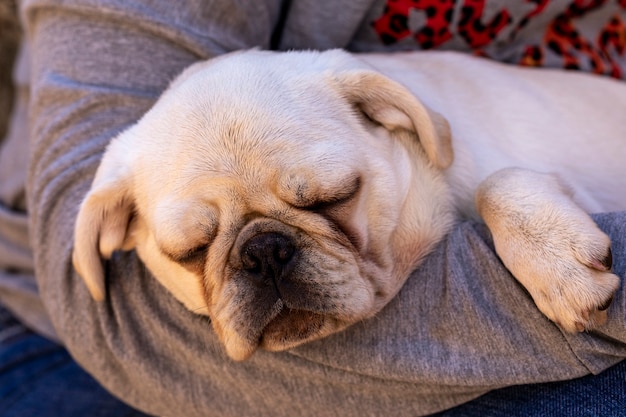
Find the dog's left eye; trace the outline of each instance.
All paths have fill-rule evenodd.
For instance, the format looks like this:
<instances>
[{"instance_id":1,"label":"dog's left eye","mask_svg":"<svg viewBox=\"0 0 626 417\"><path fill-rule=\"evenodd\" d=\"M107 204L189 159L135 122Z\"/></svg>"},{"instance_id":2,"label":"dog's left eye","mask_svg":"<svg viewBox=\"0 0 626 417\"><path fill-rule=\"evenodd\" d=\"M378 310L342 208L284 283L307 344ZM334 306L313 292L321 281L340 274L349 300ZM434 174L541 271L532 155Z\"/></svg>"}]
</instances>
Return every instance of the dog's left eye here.
<instances>
[{"instance_id":1,"label":"dog's left eye","mask_svg":"<svg viewBox=\"0 0 626 417\"><path fill-rule=\"evenodd\" d=\"M357 176L346 185L340 187L327 190L308 199L302 199L294 203L293 205L299 208L314 211L320 211L341 205L353 199L358 193L361 187L361 178Z\"/></svg>"}]
</instances>

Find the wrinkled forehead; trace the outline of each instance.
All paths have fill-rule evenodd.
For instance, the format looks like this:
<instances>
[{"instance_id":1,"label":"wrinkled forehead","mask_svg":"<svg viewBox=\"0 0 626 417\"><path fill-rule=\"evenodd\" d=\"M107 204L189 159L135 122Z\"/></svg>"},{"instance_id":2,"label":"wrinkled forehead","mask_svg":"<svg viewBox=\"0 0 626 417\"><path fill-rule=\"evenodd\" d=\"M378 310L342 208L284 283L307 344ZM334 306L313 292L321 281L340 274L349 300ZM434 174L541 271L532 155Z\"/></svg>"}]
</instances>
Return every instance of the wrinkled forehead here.
<instances>
[{"instance_id":1,"label":"wrinkled forehead","mask_svg":"<svg viewBox=\"0 0 626 417\"><path fill-rule=\"evenodd\" d=\"M323 78L314 79L295 75L283 76L284 72L258 69L247 71L234 67L229 75L209 66L180 84L157 104L148 119L143 121L150 131L144 135L154 138L160 148L158 162L159 168L170 173L160 187L168 188L167 184L184 187L186 183L197 180L234 178L249 183L264 181L278 181L280 176L301 174L305 178L313 178L313 172L322 177L345 173L349 175L361 164L360 155L364 144L359 122L353 110Z\"/></svg>"},{"instance_id":2,"label":"wrinkled forehead","mask_svg":"<svg viewBox=\"0 0 626 417\"><path fill-rule=\"evenodd\" d=\"M316 84L313 80L294 77L282 77L270 71L253 74L241 74L237 72L226 77L220 70L214 75L210 68L181 85L171 106L170 114L179 114L169 129L171 135L170 140L178 141L181 148L187 152L195 154L193 159L206 169L231 170L245 169L250 162L278 168L295 164L306 165L314 164L333 165L347 161L357 150L359 124L353 110L321 77Z\"/></svg>"}]
</instances>

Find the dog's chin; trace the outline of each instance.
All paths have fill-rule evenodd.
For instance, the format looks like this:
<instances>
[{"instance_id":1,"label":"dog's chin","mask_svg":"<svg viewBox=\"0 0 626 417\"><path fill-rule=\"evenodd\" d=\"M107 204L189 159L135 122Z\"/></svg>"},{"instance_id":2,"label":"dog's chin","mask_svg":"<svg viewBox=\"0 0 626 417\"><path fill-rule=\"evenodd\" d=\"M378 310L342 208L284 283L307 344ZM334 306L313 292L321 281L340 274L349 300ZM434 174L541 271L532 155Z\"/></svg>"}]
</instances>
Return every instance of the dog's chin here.
<instances>
[{"instance_id":1,"label":"dog's chin","mask_svg":"<svg viewBox=\"0 0 626 417\"><path fill-rule=\"evenodd\" d=\"M284 306L278 313L259 333L258 337L250 337L244 338L237 334L231 334L225 338L224 343L227 354L234 360L240 361L248 359L259 348L274 352L282 351L293 348L304 343L319 339L341 330L348 326L348 322L330 316L326 314L294 309Z\"/></svg>"},{"instance_id":2,"label":"dog's chin","mask_svg":"<svg viewBox=\"0 0 626 417\"><path fill-rule=\"evenodd\" d=\"M301 310L293 310L285 307L274 320L271 321L264 330L260 342L260 347L269 351L279 351L291 348L306 342L323 337L344 327L338 320L327 315Z\"/></svg>"}]
</instances>

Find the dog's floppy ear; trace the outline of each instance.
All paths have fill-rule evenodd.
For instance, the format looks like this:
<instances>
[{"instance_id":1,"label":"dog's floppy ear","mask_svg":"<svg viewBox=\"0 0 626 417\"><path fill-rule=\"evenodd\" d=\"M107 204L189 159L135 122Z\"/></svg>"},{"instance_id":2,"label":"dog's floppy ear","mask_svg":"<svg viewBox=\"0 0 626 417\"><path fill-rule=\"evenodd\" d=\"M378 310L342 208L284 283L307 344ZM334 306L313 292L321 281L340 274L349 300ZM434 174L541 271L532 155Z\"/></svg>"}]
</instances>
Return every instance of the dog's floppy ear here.
<instances>
[{"instance_id":1,"label":"dog's floppy ear","mask_svg":"<svg viewBox=\"0 0 626 417\"><path fill-rule=\"evenodd\" d=\"M416 97L400 84L374 71L362 70L352 70L335 75L346 97L357 106L371 119L390 130L401 128L414 132L419 138L421 144L432 163L439 168L446 168L452 163L453 157L450 128L446 119L441 115L425 107Z\"/></svg>"},{"instance_id":2,"label":"dog's floppy ear","mask_svg":"<svg viewBox=\"0 0 626 417\"><path fill-rule=\"evenodd\" d=\"M109 258L116 249L130 250L134 246L134 242L129 232L133 217L134 205L130 187L131 182L130 174L124 163L124 158L119 159L112 155L110 148L105 155L98 170L91 188L80 206L75 228L73 259L74 267L85 283L94 299L100 301L105 298L104 272L102 264L102 258Z\"/></svg>"}]
</instances>

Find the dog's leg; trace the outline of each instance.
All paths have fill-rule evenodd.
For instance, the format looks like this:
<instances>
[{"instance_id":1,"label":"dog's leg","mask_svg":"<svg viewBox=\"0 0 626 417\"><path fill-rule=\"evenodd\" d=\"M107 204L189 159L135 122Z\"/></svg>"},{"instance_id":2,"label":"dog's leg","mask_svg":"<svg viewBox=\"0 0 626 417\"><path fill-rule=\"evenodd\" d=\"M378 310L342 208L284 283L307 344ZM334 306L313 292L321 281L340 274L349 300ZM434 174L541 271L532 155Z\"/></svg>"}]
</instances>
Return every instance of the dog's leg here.
<instances>
[{"instance_id":1,"label":"dog's leg","mask_svg":"<svg viewBox=\"0 0 626 417\"><path fill-rule=\"evenodd\" d=\"M612 259L609 239L596 225L587 213L573 201L571 192L556 175L539 173L523 169L511 168L496 172L481 183L476 194L476 204L480 214L492 233L497 254L509 270L530 293L539 309L550 319L569 332L590 330L603 324L607 318L606 311L619 284L619 278L610 272Z\"/></svg>"}]
</instances>

